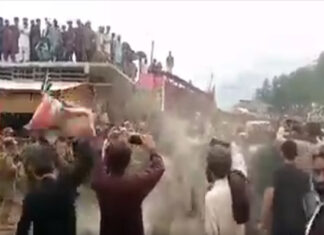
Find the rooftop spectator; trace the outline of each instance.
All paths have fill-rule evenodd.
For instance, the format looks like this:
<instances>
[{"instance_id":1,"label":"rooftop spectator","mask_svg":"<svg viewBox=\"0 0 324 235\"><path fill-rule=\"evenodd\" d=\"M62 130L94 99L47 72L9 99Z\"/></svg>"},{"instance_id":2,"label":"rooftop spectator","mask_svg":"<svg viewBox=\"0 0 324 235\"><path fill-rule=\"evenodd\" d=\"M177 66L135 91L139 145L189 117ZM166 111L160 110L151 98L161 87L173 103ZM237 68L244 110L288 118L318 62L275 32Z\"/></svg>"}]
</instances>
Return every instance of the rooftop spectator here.
<instances>
[{"instance_id":1,"label":"rooftop spectator","mask_svg":"<svg viewBox=\"0 0 324 235\"><path fill-rule=\"evenodd\" d=\"M169 54L166 60L167 73L168 72L172 74L173 69L174 65L174 57L172 55L171 51L169 51Z\"/></svg>"},{"instance_id":2,"label":"rooftop spectator","mask_svg":"<svg viewBox=\"0 0 324 235\"><path fill-rule=\"evenodd\" d=\"M96 44L97 51L99 51L104 52L104 48L105 32L105 28L102 26L100 26L97 33L96 40L96 42L97 46Z\"/></svg>"},{"instance_id":3,"label":"rooftop spectator","mask_svg":"<svg viewBox=\"0 0 324 235\"><path fill-rule=\"evenodd\" d=\"M53 25L49 24L48 25L48 32L47 37L49 41L50 45L50 51L52 59L52 61L57 61L61 59L61 55L63 42L62 36L58 23L56 19L53 20Z\"/></svg>"},{"instance_id":4,"label":"rooftop spectator","mask_svg":"<svg viewBox=\"0 0 324 235\"><path fill-rule=\"evenodd\" d=\"M111 55L111 62L113 62L114 64L115 60L115 54L116 42L115 33L113 33L112 32L110 41L111 51L110 49Z\"/></svg>"},{"instance_id":5,"label":"rooftop spectator","mask_svg":"<svg viewBox=\"0 0 324 235\"><path fill-rule=\"evenodd\" d=\"M28 20L29 19L25 18L23 20L23 25L20 29L19 44L19 56L18 61L22 62L26 62L29 61L30 57L30 29L28 24Z\"/></svg>"},{"instance_id":6,"label":"rooftop spectator","mask_svg":"<svg viewBox=\"0 0 324 235\"><path fill-rule=\"evenodd\" d=\"M144 58L144 60L142 60L141 68L141 72L139 73L146 74L148 73L148 69L147 58Z\"/></svg>"},{"instance_id":7,"label":"rooftop spectator","mask_svg":"<svg viewBox=\"0 0 324 235\"><path fill-rule=\"evenodd\" d=\"M77 27L73 28L72 21L68 21L66 25L59 26L58 22L55 18L52 22L49 18L45 18L46 29L41 32L41 19L32 19L28 22L27 18L23 18L23 24L20 26L18 17L14 17L14 25L11 25L0 17L0 60L16 62L17 59L19 62L34 61L72 61L74 52L77 62L87 61L106 62L110 62L114 64L130 77L136 77L137 69L141 74L143 65L145 73L147 69L147 63L143 62L144 57L139 57L131 48L128 43L122 41L121 36L111 32L111 28L109 25L105 26L100 26L97 34L92 30L90 20L84 24L79 20L77 20ZM162 71L162 64L156 62L151 71ZM139 59L139 69L132 61Z\"/></svg>"},{"instance_id":8,"label":"rooftop spectator","mask_svg":"<svg viewBox=\"0 0 324 235\"><path fill-rule=\"evenodd\" d=\"M51 55L49 42L48 42L47 38L43 37L36 46L35 49L37 55L37 59L40 61L50 61L52 57Z\"/></svg>"},{"instance_id":9,"label":"rooftop spectator","mask_svg":"<svg viewBox=\"0 0 324 235\"><path fill-rule=\"evenodd\" d=\"M157 72L162 72L163 69L162 64L161 62L158 62L157 66L156 69L157 67Z\"/></svg>"},{"instance_id":10,"label":"rooftop spectator","mask_svg":"<svg viewBox=\"0 0 324 235\"><path fill-rule=\"evenodd\" d=\"M157 60L155 59L154 58L148 69L149 72L156 72L157 70Z\"/></svg>"},{"instance_id":11,"label":"rooftop spectator","mask_svg":"<svg viewBox=\"0 0 324 235\"><path fill-rule=\"evenodd\" d=\"M92 29L91 26L91 22L89 21L87 22L86 23L84 29L84 41L85 45L86 59L87 61L91 61L94 54L96 50L96 37L95 33Z\"/></svg>"},{"instance_id":12,"label":"rooftop spectator","mask_svg":"<svg viewBox=\"0 0 324 235\"><path fill-rule=\"evenodd\" d=\"M16 17L14 19L14 25L11 26L12 33L13 37L13 43L12 48L14 54L15 52L15 55L19 53L19 40L20 34L19 19L20 18Z\"/></svg>"},{"instance_id":13,"label":"rooftop spectator","mask_svg":"<svg viewBox=\"0 0 324 235\"><path fill-rule=\"evenodd\" d=\"M0 17L0 60L2 60L3 50L3 36L4 26L4 22L2 17Z\"/></svg>"},{"instance_id":14,"label":"rooftop spectator","mask_svg":"<svg viewBox=\"0 0 324 235\"><path fill-rule=\"evenodd\" d=\"M62 41L62 57L63 61L66 61L66 48L67 36L67 32L66 25L62 25L61 27Z\"/></svg>"},{"instance_id":15,"label":"rooftop spectator","mask_svg":"<svg viewBox=\"0 0 324 235\"><path fill-rule=\"evenodd\" d=\"M65 55L65 60L68 61L72 61L73 57L73 54L75 46L75 37L76 37L74 28L73 27L73 23L72 21L68 21L67 24L68 24L68 28L66 33L65 50L66 54Z\"/></svg>"},{"instance_id":16,"label":"rooftop spectator","mask_svg":"<svg viewBox=\"0 0 324 235\"><path fill-rule=\"evenodd\" d=\"M9 20L5 19L5 24L3 32L3 47L4 59L7 63L10 55L11 62L15 62L16 60L15 44L14 39L14 34L11 26L10 25Z\"/></svg>"},{"instance_id":17,"label":"rooftop spectator","mask_svg":"<svg viewBox=\"0 0 324 235\"><path fill-rule=\"evenodd\" d=\"M110 62L111 56L111 41L110 30L111 30L110 26L106 26L106 30L104 36L103 45L104 43L104 52L105 52L108 59Z\"/></svg>"},{"instance_id":18,"label":"rooftop spectator","mask_svg":"<svg viewBox=\"0 0 324 235\"><path fill-rule=\"evenodd\" d=\"M84 31L84 27L81 21L79 20L77 20L77 27L75 30L75 40L74 44L75 48L75 53L77 62L81 62L86 60L86 53L85 44Z\"/></svg>"},{"instance_id":19,"label":"rooftop spectator","mask_svg":"<svg viewBox=\"0 0 324 235\"><path fill-rule=\"evenodd\" d=\"M118 34L115 46L115 63L120 69L122 68L123 56L122 44L121 40L121 36L119 35Z\"/></svg>"},{"instance_id":20,"label":"rooftop spectator","mask_svg":"<svg viewBox=\"0 0 324 235\"><path fill-rule=\"evenodd\" d=\"M40 19L36 19L36 25L34 20L31 20L30 38L30 60L33 61L37 61L38 59L36 49L37 44L40 42L41 38L41 23Z\"/></svg>"}]
</instances>

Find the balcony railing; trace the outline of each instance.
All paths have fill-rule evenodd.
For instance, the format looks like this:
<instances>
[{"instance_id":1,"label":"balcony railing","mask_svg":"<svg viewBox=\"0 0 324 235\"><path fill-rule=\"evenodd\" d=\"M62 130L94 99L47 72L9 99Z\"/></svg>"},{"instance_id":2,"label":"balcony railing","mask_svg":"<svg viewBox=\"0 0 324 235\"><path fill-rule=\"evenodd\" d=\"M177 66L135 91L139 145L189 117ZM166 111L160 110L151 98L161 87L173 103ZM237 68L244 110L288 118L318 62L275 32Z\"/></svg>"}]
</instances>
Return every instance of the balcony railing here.
<instances>
[{"instance_id":1,"label":"balcony railing","mask_svg":"<svg viewBox=\"0 0 324 235\"><path fill-rule=\"evenodd\" d=\"M20 80L43 80L47 76L53 81L57 80L58 81L88 81L89 77L89 64L87 63L56 62L55 63L51 62L46 63L42 62L40 63L36 62L29 63L0 63L0 79L11 80L19 79Z\"/></svg>"}]
</instances>

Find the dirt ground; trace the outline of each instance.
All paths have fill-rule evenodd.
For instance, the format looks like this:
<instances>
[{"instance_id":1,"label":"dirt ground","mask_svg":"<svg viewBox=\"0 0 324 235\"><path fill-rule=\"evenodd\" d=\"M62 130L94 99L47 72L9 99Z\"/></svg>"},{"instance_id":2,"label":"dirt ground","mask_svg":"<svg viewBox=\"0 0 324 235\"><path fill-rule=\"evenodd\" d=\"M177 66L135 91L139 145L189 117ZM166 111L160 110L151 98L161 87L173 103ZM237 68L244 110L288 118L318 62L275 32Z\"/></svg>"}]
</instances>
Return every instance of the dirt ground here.
<instances>
[{"instance_id":1,"label":"dirt ground","mask_svg":"<svg viewBox=\"0 0 324 235\"><path fill-rule=\"evenodd\" d=\"M20 215L21 211L21 206L17 204L16 204L13 209L12 213L11 214L11 219L16 225L19 220ZM13 235L15 234L16 226L9 226L11 227L5 226L0 226L0 235Z\"/></svg>"}]
</instances>

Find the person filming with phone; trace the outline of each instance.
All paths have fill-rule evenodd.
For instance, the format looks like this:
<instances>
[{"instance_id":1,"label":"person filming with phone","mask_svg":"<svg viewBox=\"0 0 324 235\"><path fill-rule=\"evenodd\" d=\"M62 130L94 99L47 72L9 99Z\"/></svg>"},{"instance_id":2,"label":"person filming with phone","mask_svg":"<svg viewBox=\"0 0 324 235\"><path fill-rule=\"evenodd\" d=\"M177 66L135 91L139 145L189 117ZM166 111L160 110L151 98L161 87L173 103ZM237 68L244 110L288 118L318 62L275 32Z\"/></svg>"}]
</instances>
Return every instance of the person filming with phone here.
<instances>
[{"instance_id":1,"label":"person filming with phone","mask_svg":"<svg viewBox=\"0 0 324 235\"><path fill-rule=\"evenodd\" d=\"M150 135L129 135L125 138L125 134L112 133L103 151L103 157L97 157L92 182L92 187L96 193L99 203L101 217L100 226L100 235L111 235L115 234L122 235L144 235L142 212L142 202L155 186L163 175L165 169L162 158L156 151L155 143ZM130 163L132 152L131 145L137 145L143 148L150 156L150 161L148 167L142 172L134 174L127 174L126 169Z\"/></svg>"}]
</instances>

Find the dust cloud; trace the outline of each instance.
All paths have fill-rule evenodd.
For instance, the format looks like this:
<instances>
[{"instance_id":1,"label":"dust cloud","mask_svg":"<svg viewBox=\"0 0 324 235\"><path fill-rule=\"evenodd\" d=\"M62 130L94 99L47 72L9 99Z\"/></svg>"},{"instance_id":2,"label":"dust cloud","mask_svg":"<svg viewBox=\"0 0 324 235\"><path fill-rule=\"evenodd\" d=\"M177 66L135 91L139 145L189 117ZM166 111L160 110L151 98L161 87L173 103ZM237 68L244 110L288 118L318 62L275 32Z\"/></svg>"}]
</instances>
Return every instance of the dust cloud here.
<instances>
[{"instance_id":1,"label":"dust cloud","mask_svg":"<svg viewBox=\"0 0 324 235\"><path fill-rule=\"evenodd\" d=\"M164 159L166 170L161 180L152 192L145 200L143 204L143 216L145 235L192 235L203 234L204 197L206 188L204 151L206 141L202 139L195 139L188 135L188 123L173 117L164 117L159 127L159 133L156 139L158 148ZM83 235L90 235L99 234L99 224L100 218L97 200L95 194L87 187L80 188L80 196L77 202L78 227L78 234ZM139 171L146 167L148 162L148 156L138 149L134 149L129 172Z\"/></svg>"}]
</instances>

